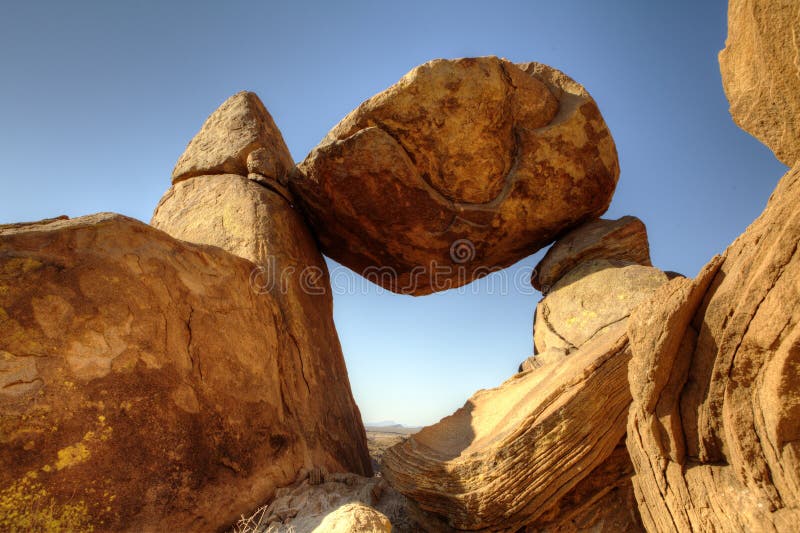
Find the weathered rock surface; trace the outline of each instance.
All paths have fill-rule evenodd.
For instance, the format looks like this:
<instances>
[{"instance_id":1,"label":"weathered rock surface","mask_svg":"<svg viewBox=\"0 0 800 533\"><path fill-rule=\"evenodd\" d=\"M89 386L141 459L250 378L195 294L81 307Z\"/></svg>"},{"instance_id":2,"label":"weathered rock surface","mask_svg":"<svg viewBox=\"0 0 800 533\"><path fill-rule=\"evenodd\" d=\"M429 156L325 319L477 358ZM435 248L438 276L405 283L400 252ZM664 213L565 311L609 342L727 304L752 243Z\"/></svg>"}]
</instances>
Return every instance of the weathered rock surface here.
<instances>
[{"instance_id":1,"label":"weathered rock surface","mask_svg":"<svg viewBox=\"0 0 800 533\"><path fill-rule=\"evenodd\" d=\"M325 254L394 292L419 295L462 285L531 254L568 229L602 214L607 209L620 172L614 142L593 99L583 87L555 69L536 63L517 65L492 57L434 61L416 67L391 88L367 100L335 126L292 175L289 185L306 212Z\"/></svg>"},{"instance_id":2,"label":"weathered rock surface","mask_svg":"<svg viewBox=\"0 0 800 533\"><path fill-rule=\"evenodd\" d=\"M251 516L239 521L236 530L242 533L326 533L340 530L345 532L356 531L376 532L391 531L398 533L418 533L424 531L435 533L450 533L450 529L420 510L411 502L392 488L380 477L367 478L353 474L329 474L322 472L312 472L309 478L289 487L279 489L274 500L267 506L261 508Z\"/></svg>"},{"instance_id":3,"label":"weathered rock surface","mask_svg":"<svg viewBox=\"0 0 800 533\"><path fill-rule=\"evenodd\" d=\"M287 174L294 168L294 163L282 136L264 105L254 93L244 91L234 95L227 100L208 118L176 164L172 177L173 183L196 176L214 174L231 174L246 175L253 173L285 183Z\"/></svg>"},{"instance_id":4,"label":"weathered rock surface","mask_svg":"<svg viewBox=\"0 0 800 533\"><path fill-rule=\"evenodd\" d=\"M570 231L555 242L535 268L532 277L532 285L538 290L548 293L562 277L581 263L596 259L616 260L646 266L652 266L649 253L649 245L645 226L637 217L625 216L616 220L596 219Z\"/></svg>"},{"instance_id":5,"label":"weathered rock surface","mask_svg":"<svg viewBox=\"0 0 800 533\"><path fill-rule=\"evenodd\" d=\"M270 497L276 488L293 482L300 468L322 467L330 471L370 472L363 428L349 389L343 359L338 351L306 352L298 348L296 311L275 295L251 288L253 263L216 248L185 243L130 218L108 214L0 229L0 529L38 529L42 522L67 524L66 529L158 531L211 530L224 526Z\"/></svg>"},{"instance_id":6,"label":"weathered rock surface","mask_svg":"<svg viewBox=\"0 0 800 533\"><path fill-rule=\"evenodd\" d=\"M624 324L618 324L605 334L590 341L559 363L548 364L515 376L496 389L479 391L456 413L408 438L405 442L388 450L384 456L383 473L392 486L419 504L421 508L445 517L453 528L470 530L515 531L526 525L536 531L539 518L557 530L558 517L547 512L555 508L559 514L589 517L587 509L607 496L613 488L625 486L625 471L612 467L619 477L619 483L581 483L594 472L601 478L602 467L613 455L624 435L630 397L627 382L628 350Z\"/></svg>"},{"instance_id":7,"label":"weathered rock surface","mask_svg":"<svg viewBox=\"0 0 800 533\"><path fill-rule=\"evenodd\" d=\"M722 258L714 258L694 280L675 279L657 291L647 305L642 306L630 317L629 334L633 354L629 374L633 400L629 419L627 443L636 472L634 484L644 525L651 531L794 531L800 521L800 294L800 208L800 166L796 166L782 178L762 215L728 248Z\"/></svg>"},{"instance_id":8,"label":"weathered rock surface","mask_svg":"<svg viewBox=\"0 0 800 533\"><path fill-rule=\"evenodd\" d=\"M800 6L795 0L730 0L728 10L728 35L724 49L720 52L719 59L724 89L730 104L730 112L735 122L770 148L781 161L790 167L800 159L800 42Z\"/></svg>"},{"instance_id":9,"label":"weathered rock surface","mask_svg":"<svg viewBox=\"0 0 800 533\"><path fill-rule=\"evenodd\" d=\"M650 296L655 289L668 281L666 274L655 268L605 259L595 259L580 264L562 277L539 303L536 309L534 329L534 343L537 353L545 353L549 350L561 350L570 353L594 337L602 334L609 328L624 321L635 307Z\"/></svg>"}]
</instances>

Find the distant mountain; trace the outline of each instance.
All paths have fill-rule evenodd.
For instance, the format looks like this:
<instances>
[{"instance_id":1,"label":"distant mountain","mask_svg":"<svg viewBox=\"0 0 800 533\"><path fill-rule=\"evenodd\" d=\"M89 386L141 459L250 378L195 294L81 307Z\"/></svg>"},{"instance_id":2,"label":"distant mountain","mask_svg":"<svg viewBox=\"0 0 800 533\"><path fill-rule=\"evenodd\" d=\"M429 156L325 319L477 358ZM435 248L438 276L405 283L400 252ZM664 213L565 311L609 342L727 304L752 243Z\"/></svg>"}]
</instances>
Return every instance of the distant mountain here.
<instances>
[{"instance_id":1,"label":"distant mountain","mask_svg":"<svg viewBox=\"0 0 800 533\"><path fill-rule=\"evenodd\" d=\"M366 423L365 426L366 431L370 432L385 433L392 433L404 435L408 435L413 434L419 431L422 427L411 427L400 424L393 421L379 421L381 422L370 423Z\"/></svg>"}]
</instances>

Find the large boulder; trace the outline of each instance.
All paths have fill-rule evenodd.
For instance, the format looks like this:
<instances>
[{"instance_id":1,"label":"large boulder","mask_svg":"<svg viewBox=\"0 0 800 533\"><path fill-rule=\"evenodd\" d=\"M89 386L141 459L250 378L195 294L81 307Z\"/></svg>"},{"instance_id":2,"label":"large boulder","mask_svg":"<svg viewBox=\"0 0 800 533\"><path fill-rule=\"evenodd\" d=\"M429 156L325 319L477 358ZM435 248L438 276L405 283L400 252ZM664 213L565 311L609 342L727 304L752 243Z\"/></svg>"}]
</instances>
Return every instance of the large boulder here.
<instances>
[{"instance_id":1,"label":"large boulder","mask_svg":"<svg viewBox=\"0 0 800 533\"><path fill-rule=\"evenodd\" d=\"M409 437L406 441L389 449L384 456L383 474L393 487L418 503L421 508L445 517L451 527L461 530L517 531L525 525L532 531L550 528L556 530L571 523L567 517L590 524L606 512L597 502L629 502L631 468L624 453L619 455L619 445L624 435L630 396L627 380L628 350L624 324L618 324L606 333L590 341L559 363L553 363L516 375L496 389L479 391L457 412ZM620 531L638 529L635 508L629 505L608 521L618 521Z\"/></svg>"},{"instance_id":2,"label":"large boulder","mask_svg":"<svg viewBox=\"0 0 800 533\"><path fill-rule=\"evenodd\" d=\"M800 257L797 246L800 241L800 164L783 176L762 215L718 258L713 259L694 280L676 278L656 292L648 303L638 308L630 318L629 335L633 354L629 375L633 400L628 423L628 447L636 472L634 484L644 525L651 531L792 531L800 521L800 316Z\"/></svg>"},{"instance_id":3,"label":"large boulder","mask_svg":"<svg viewBox=\"0 0 800 533\"><path fill-rule=\"evenodd\" d=\"M792 167L800 158L800 63L797 58L800 47L800 12L796 0L730 0L728 10L728 34L724 49L718 54L724 89L730 104L730 113L737 124L768 146L783 163Z\"/></svg>"},{"instance_id":4,"label":"large boulder","mask_svg":"<svg viewBox=\"0 0 800 533\"><path fill-rule=\"evenodd\" d=\"M413 69L395 85L366 101L341 121L306 158L291 177L289 185L302 206L327 255L392 291L419 295L463 285L496 269L509 265L541 248L566 230L605 212L618 180L619 168L614 142L593 99L584 88L559 71L537 63L516 65L494 57L452 60L435 60Z\"/></svg>"},{"instance_id":5,"label":"large boulder","mask_svg":"<svg viewBox=\"0 0 800 533\"><path fill-rule=\"evenodd\" d=\"M251 276L256 265L220 249L184 243L133 219L110 214L0 228L0 507L2 529L39 529L56 522L69 529L153 531L158 530L214 530L231 522L272 495L277 487L293 482L301 468L322 467L332 471L370 472L363 428L347 382L345 366L338 351L305 353L297 348L292 322L298 318L273 294L253 290Z\"/></svg>"},{"instance_id":6,"label":"large boulder","mask_svg":"<svg viewBox=\"0 0 800 533\"><path fill-rule=\"evenodd\" d=\"M597 219L586 223L570 231L555 242L535 268L531 279L533 287L547 294L562 277L581 263L595 259L603 259L621 261L647 266L651 266L647 234L645 226L637 217L625 216L617 220Z\"/></svg>"}]
</instances>

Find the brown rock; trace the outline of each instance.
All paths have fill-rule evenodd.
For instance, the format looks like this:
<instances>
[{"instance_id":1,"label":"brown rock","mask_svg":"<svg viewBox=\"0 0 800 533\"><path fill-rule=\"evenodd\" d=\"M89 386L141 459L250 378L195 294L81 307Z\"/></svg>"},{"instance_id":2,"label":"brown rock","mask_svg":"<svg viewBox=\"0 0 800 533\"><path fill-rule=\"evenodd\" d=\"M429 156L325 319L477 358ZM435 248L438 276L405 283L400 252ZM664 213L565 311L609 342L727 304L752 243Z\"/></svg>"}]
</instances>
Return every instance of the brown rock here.
<instances>
[{"instance_id":1,"label":"brown rock","mask_svg":"<svg viewBox=\"0 0 800 533\"><path fill-rule=\"evenodd\" d=\"M784 164L792 167L800 158L800 63L797 58L800 51L800 8L795 0L730 0L728 10L728 36L724 48L719 55L720 68L725 92L730 103L730 112L736 124L766 144Z\"/></svg>"},{"instance_id":2,"label":"brown rock","mask_svg":"<svg viewBox=\"0 0 800 533\"><path fill-rule=\"evenodd\" d=\"M571 352L596 336L601 335L609 328L624 321L635 307L648 298L656 288L668 281L666 275L657 268L601 259L582 263L562 277L539 303L536 310L534 328L534 344L538 354L554 349Z\"/></svg>"},{"instance_id":3,"label":"brown rock","mask_svg":"<svg viewBox=\"0 0 800 533\"><path fill-rule=\"evenodd\" d=\"M694 280L677 278L657 291L647 305L640 306L630 318L629 331L632 353L629 375L633 399L628 425L628 447L636 472L634 484L644 525L649 531L791 531L800 523L800 327L800 284L800 257L796 251L800 236L800 166L795 166L780 182L762 215L728 248L722 258L714 258Z\"/></svg>"},{"instance_id":4,"label":"brown rock","mask_svg":"<svg viewBox=\"0 0 800 533\"><path fill-rule=\"evenodd\" d=\"M644 531L639 514L631 480L633 469L623 438L608 458L585 477L566 495L534 522L526 526L523 531L527 533L565 533L570 532L631 533Z\"/></svg>"},{"instance_id":5,"label":"brown rock","mask_svg":"<svg viewBox=\"0 0 800 533\"><path fill-rule=\"evenodd\" d=\"M535 267L532 278L532 286L545 293L549 292L559 279L582 262L598 259L617 260L651 267L648 239L645 226L637 217L625 216L616 220L596 219L570 231L553 244L544 257Z\"/></svg>"},{"instance_id":6,"label":"brown rock","mask_svg":"<svg viewBox=\"0 0 800 533\"><path fill-rule=\"evenodd\" d=\"M516 65L494 57L434 61L415 68L389 89L366 101L335 126L292 175L290 187L303 206L326 254L394 292L419 295L460 286L531 254L569 228L602 214L609 204L619 173L615 145L596 105L585 89L557 70L535 63Z\"/></svg>"},{"instance_id":7,"label":"brown rock","mask_svg":"<svg viewBox=\"0 0 800 533\"><path fill-rule=\"evenodd\" d=\"M628 349L623 326L619 325L606 334L592 340L558 364L552 364L515 376L496 389L479 391L456 413L424 429L386 452L383 463L383 474L392 486L427 510L445 517L451 526L458 529L516 531L522 526L535 523L551 509L558 505L572 509L572 505L560 501L613 455L624 433L630 399L627 378ZM584 486L584 497L574 497L583 506L603 497L603 492L594 492Z\"/></svg>"},{"instance_id":8,"label":"brown rock","mask_svg":"<svg viewBox=\"0 0 800 533\"><path fill-rule=\"evenodd\" d=\"M313 467L370 474L370 465L359 415L350 393L343 360L337 351L308 353L298 348L295 310L274 294L254 292L250 277L256 265L217 248L183 243L151 227L119 215L106 214L36 225L0 228L0 498L0 529L38 529L56 519L68 529L155 531L213 530L225 526L273 495L275 488L292 482L300 469Z\"/></svg>"},{"instance_id":9,"label":"brown rock","mask_svg":"<svg viewBox=\"0 0 800 533\"><path fill-rule=\"evenodd\" d=\"M234 95L227 100L208 118L176 164L172 177L173 183L195 176L217 174L236 174L245 176L252 173L285 183L286 176L295 166L279 130L258 96L253 93L244 91Z\"/></svg>"},{"instance_id":10,"label":"brown rock","mask_svg":"<svg viewBox=\"0 0 800 533\"><path fill-rule=\"evenodd\" d=\"M338 508L324 518L318 527L314 529L314 533L390 533L392 529L391 524L385 515L372 508L360 503L350 503Z\"/></svg>"}]
</instances>

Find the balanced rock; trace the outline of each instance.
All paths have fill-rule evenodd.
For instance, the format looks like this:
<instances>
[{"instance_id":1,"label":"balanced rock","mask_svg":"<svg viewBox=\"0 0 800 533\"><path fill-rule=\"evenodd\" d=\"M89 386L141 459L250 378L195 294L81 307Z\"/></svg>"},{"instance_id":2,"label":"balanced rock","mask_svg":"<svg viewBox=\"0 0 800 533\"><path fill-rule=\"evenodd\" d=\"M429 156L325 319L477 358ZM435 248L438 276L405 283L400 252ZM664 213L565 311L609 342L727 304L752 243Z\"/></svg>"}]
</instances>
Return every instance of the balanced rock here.
<instances>
[{"instance_id":1,"label":"balanced rock","mask_svg":"<svg viewBox=\"0 0 800 533\"><path fill-rule=\"evenodd\" d=\"M616 220L596 219L570 231L555 242L535 268L532 277L532 284L536 289L546 293L550 291L559 279L582 262L598 259L618 260L640 265L651 266L647 234L645 226L637 217L625 216Z\"/></svg>"},{"instance_id":2,"label":"balanced rock","mask_svg":"<svg viewBox=\"0 0 800 533\"><path fill-rule=\"evenodd\" d=\"M479 391L457 412L409 437L406 441L389 449L384 456L383 474L393 487L417 502L422 509L441 515L456 529L516 531L526 525L537 531L538 519L552 525L559 518L547 512L556 508L557 514L578 516L617 487L629 486L630 467L626 474L618 458L612 459L624 435L630 396L627 380L627 367L630 356L623 323L590 341L558 364L546 364L536 369L516 375L496 389ZM605 465L612 473L605 483L581 482L596 473L599 481L604 464L610 459L614 466ZM630 515L635 517L635 511L629 507Z\"/></svg>"},{"instance_id":3,"label":"balanced rock","mask_svg":"<svg viewBox=\"0 0 800 533\"><path fill-rule=\"evenodd\" d=\"M768 146L783 163L792 167L800 158L800 65L798 61L800 14L796 0L730 0L728 10L728 34L724 49L718 54L724 89L730 104L730 113L737 124Z\"/></svg>"},{"instance_id":4,"label":"balanced rock","mask_svg":"<svg viewBox=\"0 0 800 533\"><path fill-rule=\"evenodd\" d=\"M173 183L196 176L214 174L235 174L247 176L250 172L285 183L287 174L294 168L294 164L280 132L260 99L254 93L242 91L229 98L206 120L200 131L192 140L174 168L172 177Z\"/></svg>"},{"instance_id":5,"label":"balanced rock","mask_svg":"<svg viewBox=\"0 0 800 533\"><path fill-rule=\"evenodd\" d=\"M250 281L255 264L220 249L181 242L156 229L120 215L105 214L47 223L0 228L0 479L0 529L42 529L50 521L68 522L65 529L105 531L217 530L272 496L276 488L293 482L299 470L314 467L369 474L371 470L359 414L352 399L344 363L338 351L307 353L298 349L292 322L299 319L272 294L254 291Z\"/></svg>"},{"instance_id":6,"label":"balanced rock","mask_svg":"<svg viewBox=\"0 0 800 533\"><path fill-rule=\"evenodd\" d=\"M305 211L325 254L394 292L421 295L462 285L529 255L571 227L601 215L607 208L618 180L619 168L614 142L593 99L584 88L559 71L537 63L516 65L494 57L451 60L435 60L413 69L395 85L368 100L342 120L305 159L291 177L290 187Z\"/></svg>"},{"instance_id":7,"label":"balanced rock","mask_svg":"<svg viewBox=\"0 0 800 533\"><path fill-rule=\"evenodd\" d=\"M647 305L640 306L630 318L629 335L633 354L629 375L633 400L628 425L628 447L636 472L634 483L644 526L650 531L795 531L800 520L800 329L800 255L796 252L800 236L800 164L782 178L762 215L727 249L723 257L713 259L694 280L677 278L657 291Z\"/></svg>"}]
</instances>

